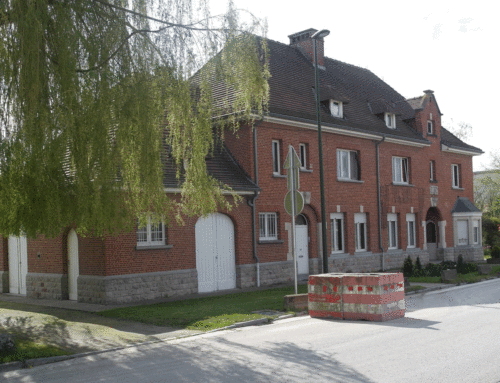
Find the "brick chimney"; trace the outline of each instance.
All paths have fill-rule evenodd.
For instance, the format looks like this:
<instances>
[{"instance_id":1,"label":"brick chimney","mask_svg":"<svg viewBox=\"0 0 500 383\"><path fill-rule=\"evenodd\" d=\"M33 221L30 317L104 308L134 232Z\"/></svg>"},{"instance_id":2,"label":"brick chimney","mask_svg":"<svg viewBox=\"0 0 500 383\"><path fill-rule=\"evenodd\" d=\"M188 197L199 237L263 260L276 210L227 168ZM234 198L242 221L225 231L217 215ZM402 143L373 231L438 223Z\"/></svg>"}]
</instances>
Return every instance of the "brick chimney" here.
<instances>
[{"instance_id":1,"label":"brick chimney","mask_svg":"<svg viewBox=\"0 0 500 383\"><path fill-rule=\"evenodd\" d=\"M290 46L297 48L314 64L314 42L310 37L318 30L311 28L288 36L290 40ZM317 39L317 49L318 63L320 67L324 67L324 43L323 39Z\"/></svg>"}]
</instances>

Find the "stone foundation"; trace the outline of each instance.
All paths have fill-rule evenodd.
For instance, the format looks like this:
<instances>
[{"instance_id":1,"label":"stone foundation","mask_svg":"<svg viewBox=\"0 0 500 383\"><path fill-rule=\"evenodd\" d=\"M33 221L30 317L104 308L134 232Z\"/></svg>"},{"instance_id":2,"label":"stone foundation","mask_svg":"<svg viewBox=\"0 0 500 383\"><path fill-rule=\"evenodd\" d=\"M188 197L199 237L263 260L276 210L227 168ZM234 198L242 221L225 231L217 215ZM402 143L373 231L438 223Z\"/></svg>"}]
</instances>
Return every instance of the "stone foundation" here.
<instances>
[{"instance_id":1,"label":"stone foundation","mask_svg":"<svg viewBox=\"0 0 500 383\"><path fill-rule=\"evenodd\" d=\"M261 286L267 286L279 284L289 284L294 282L294 272L293 261L283 261L279 262L260 263L260 280Z\"/></svg>"},{"instance_id":2,"label":"stone foundation","mask_svg":"<svg viewBox=\"0 0 500 383\"><path fill-rule=\"evenodd\" d=\"M9 272L7 271L0 271L0 293L8 293L9 291Z\"/></svg>"},{"instance_id":3,"label":"stone foundation","mask_svg":"<svg viewBox=\"0 0 500 383\"><path fill-rule=\"evenodd\" d=\"M106 304L115 304L135 302L162 298L173 297L197 293L198 289L197 273L194 269L163 272L101 277L95 276L79 276L78 281L78 301L83 302Z\"/></svg>"},{"instance_id":4,"label":"stone foundation","mask_svg":"<svg viewBox=\"0 0 500 383\"><path fill-rule=\"evenodd\" d=\"M63 300L68 299L68 278L66 274L31 273L28 273L26 277L26 296L30 298L52 299Z\"/></svg>"},{"instance_id":5,"label":"stone foundation","mask_svg":"<svg viewBox=\"0 0 500 383\"><path fill-rule=\"evenodd\" d=\"M484 262L484 251L482 246L462 246L460 247L449 248L441 249L437 249L438 258L445 261L450 261L457 262L459 255L462 255L464 262Z\"/></svg>"}]
</instances>

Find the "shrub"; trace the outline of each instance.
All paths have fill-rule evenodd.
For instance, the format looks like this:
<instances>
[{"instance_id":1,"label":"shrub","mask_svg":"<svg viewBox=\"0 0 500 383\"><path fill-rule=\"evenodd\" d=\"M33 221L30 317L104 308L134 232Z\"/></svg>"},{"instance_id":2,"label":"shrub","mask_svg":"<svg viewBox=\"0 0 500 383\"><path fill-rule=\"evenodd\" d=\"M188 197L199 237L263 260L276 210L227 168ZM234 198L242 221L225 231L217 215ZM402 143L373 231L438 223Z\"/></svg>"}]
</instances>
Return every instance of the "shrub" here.
<instances>
[{"instance_id":1,"label":"shrub","mask_svg":"<svg viewBox=\"0 0 500 383\"><path fill-rule=\"evenodd\" d=\"M463 257L461 254L458 256L456 268L458 274L464 274L464 262Z\"/></svg>"},{"instance_id":2,"label":"shrub","mask_svg":"<svg viewBox=\"0 0 500 383\"><path fill-rule=\"evenodd\" d=\"M413 276L413 263L409 255L405 260L403 264L403 271L404 277L409 277Z\"/></svg>"},{"instance_id":3,"label":"shrub","mask_svg":"<svg viewBox=\"0 0 500 383\"><path fill-rule=\"evenodd\" d=\"M16 350L16 346L14 340L10 335L6 334L0 334L0 354L7 354L15 351Z\"/></svg>"},{"instance_id":4,"label":"shrub","mask_svg":"<svg viewBox=\"0 0 500 383\"><path fill-rule=\"evenodd\" d=\"M496 246L492 248L491 255L492 258L500 258L500 246Z\"/></svg>"}]
</instances>

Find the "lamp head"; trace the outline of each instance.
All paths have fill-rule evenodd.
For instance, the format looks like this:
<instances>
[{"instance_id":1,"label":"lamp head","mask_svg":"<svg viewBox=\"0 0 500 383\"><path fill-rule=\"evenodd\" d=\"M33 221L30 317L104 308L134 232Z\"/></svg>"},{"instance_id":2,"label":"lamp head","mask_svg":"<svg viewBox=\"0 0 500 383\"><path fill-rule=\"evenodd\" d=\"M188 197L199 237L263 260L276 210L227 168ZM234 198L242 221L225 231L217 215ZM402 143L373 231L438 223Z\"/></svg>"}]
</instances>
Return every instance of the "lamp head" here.
<instances>
[{"instance_id":1,"label":"lamp head","mask_svg":"<svg viewBox=\"0 0 500 383\"><path fill-rule=\"evenodd\" d=\"M314 33L311 37L312 39L317 40L321 39L329 35L330 33L330 31L325 29L318 31Z\"/></svg>"}]
</instances>

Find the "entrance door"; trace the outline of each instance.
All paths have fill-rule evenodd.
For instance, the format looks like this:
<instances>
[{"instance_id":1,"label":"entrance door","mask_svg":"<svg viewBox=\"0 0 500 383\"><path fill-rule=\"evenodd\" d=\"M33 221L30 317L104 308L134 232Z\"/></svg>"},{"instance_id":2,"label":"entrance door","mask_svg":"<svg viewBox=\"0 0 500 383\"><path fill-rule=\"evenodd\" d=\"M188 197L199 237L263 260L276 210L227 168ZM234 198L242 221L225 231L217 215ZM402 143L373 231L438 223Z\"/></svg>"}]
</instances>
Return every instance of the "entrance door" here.
<instances>
[{"instance_id":1,"label":"entrance door","mask_svg":"<svg viewBox=\"0 0 500 383\"><path fill-rule=\"evenodd\" d=\"M17 236L9 236L8 243L9 274L9 292L13 294L17 294L26 295L26 278L28 269L27 266L27 240L25 236L15 237Z\"/></svg>"},{"instance_id":2,"label":"entrance door","mask_svg":"<svg viewBox=\"0 0 500 383\"><path fill-rule=\"evenodd\" d=\"M78 242L78 238L76 233L74 229L69 232L68 237L68 280L69 300L78 300L77 280L79 275L79 263Z\"/></svg>"},{"instance_id":3,"label":"entrance door","mask_svg":"<svg viewBox=\"0 0 500 383\"><path fill-rule=\"evenodd\" d=\"M433 261L437 259L436 255L437 245L437 231L436 224L431 221L426 223L426 231L427 245L427 249L429 253L429 260Z\"/></svg>"},{"instance_id":4,"label":"entrance door","mask_svg":"<svg viewBox=\"0 0 500 383\"><path fill-rule=\"evenodd\" d=\"M296 219L295 234L297 263L297 273L300 275L305 274L309 275L309 268L308 245L308 231L307 220L303 215L299 215Z\"/></svg>"},{"instance_id":5,"label":"entrance door","mask_svg":"<svg viewBox=\"0 0 500 383\"><path fill-rule=\"evenodd\" d=\"M222 214L217 213L199 219L195 226L196 252L196 265L198 276L198 291L201 293L221 290L232 289L236 287L235 253L234 246L234 227L230 218Z\"/></svg>"}]
</instances>

